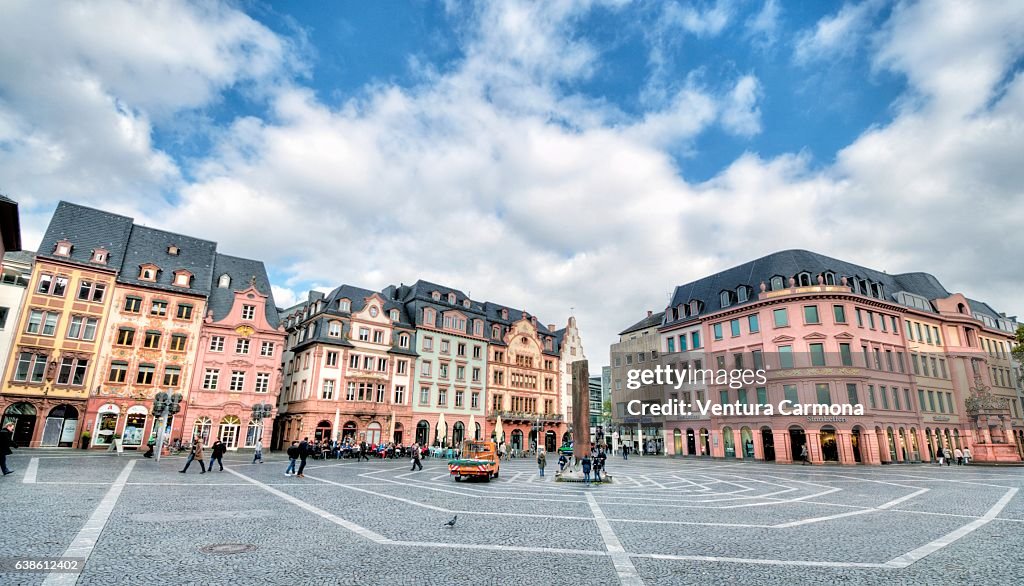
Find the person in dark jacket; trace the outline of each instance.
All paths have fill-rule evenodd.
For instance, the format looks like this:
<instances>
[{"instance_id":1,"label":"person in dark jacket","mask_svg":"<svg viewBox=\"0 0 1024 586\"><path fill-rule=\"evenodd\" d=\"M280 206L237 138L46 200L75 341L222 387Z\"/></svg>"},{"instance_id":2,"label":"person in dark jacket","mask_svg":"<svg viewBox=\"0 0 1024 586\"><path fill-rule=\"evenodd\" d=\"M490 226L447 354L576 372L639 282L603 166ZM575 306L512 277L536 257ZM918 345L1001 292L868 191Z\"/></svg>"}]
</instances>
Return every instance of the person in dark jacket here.
<instances>
[{"instance_id":1,"label":"person in dark jacket","mask_svg":"<svg viewBox=\"0 0 1024 586\"><path fill-rule=\"evenodd\" d=\"M421 451L419 448L418 444L413 446L412 453L412 467L411 471L415 471L418 467L421 471L423 468L421 462Z\"/></svg>"},{"instance_id":2,"label":"person in dark jacket","mask_svg":"<svg viewBox=\"0 0 1024 586\"><path fill-rule=\"evenodd\" d=\"M300 464L296 477L300 478L304 478L304 469L307 463L307 459L312 449L307 436L300 443L298 447L299 452Z\"/></svg>"},{"instance_id":3,"label":"person in dark jacket","mask_svg":"<svg viewBox=\"0 0 1024 586\"><path fill-rule=\"evenodd\" d=\"M14 472L7 467L6 460L7 456L13 454L12 449L18 448L14 439L14 423L8 423L0 432L0 469L5 476Z\"/></svg>"},{"instance_id":4,"label":"person in dark jacket","mask_svg":"<svg viewBox=\"0 0 1024 586\"><path fill-rule=\"evenodd\" d=\"M589 455L584 455L582 462L582 469L586 485L590 486L590 476L592 468L592 463Z\"/></svg>"},{"instance_id":5,"label":"person in dark jacket","mask_svg":"<svg viewBox=\"0 0 1024 586\"><path fill-rule=\"evenodd\" d=\"M368 454L367 456L368 448L368 444L363 440L360 444L360 461L364 460L369 461Z\"/></svg>"},{"instance_id":6,"label":"person in dark jacket","mask_svg":"<svg viewBox=\"0 0 1024 586\"><path fill-rule=\"evenodd\" d=\"M295 441L292 441L290 446L287 448L286 452L289 459L289 464L284 474L286 476L291 476L296 474L296 464L300 454L299 449L299 442Z\"/></svg>"},{"instance_id":7,"label":"person in dark jacket","mask_svg":"<svg viewBox=\"0 0 1024 586\"><path fill-rule=\"evenodd\" d=\"M218 462L220 466L220 471L224 470L222 459L223 456L226 451L226 445L219 439L214 442L211 449L212 449L211 459L208 467L212 473L214 461Z\"/></svg>"}]
</instances>

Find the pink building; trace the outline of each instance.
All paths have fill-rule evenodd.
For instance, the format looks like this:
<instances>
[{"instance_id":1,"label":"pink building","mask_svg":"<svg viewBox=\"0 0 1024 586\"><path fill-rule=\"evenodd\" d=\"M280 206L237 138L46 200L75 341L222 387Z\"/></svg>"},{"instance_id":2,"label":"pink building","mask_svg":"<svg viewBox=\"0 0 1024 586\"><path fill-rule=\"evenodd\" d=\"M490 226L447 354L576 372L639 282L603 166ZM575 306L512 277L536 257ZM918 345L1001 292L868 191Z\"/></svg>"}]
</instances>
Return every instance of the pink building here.
<instances>
[{"instance_id":1,"label":"pink building","mask_svg":"<svg viewBox=\"0 0 1024 586\"><path fill-rule=\"evenodd\" d=\"M665 389L664 401L705 402L738 406L737 414L662 416L666 454L790 462L798 460L805 445L811 463L873 464L932 460L940 448L970 448L976 461L1020 461L1024 440L1024 415L1016 397L1009 352L1016 327L1015 320L961 294L948 292L932 275L921 273L891 275L806 251L792 250L773 254L677 288L663 320L659 361L679 369L767 369L765 384L693 385ZM779 414L777 407L786 400L792 405L862 404L864 415ZM772 405L773 415L757 415L755 405ZM613 355L613 361L643 359ZM627 395L620 393L614 400L620 404Z\"/></svg>"},{"instance_id":2,"label":"pink building","mask_svg":"<svg viewBox=\"0 0 1024 586\"><path fill-rule=\"evenodd\" d=\"M268 277L261 262L217 253L207 311L200 329L198 353L182 419L185 423L183 441L200 438L208 444L218 437L227 444L229 449L252 448L258 443L269 447L270 433L264 433L264 424L271 420L252 419L252 406L259 404L276 405L281 382L281 360L285 337L272 296Z\"/></svg>"}]
</instances>

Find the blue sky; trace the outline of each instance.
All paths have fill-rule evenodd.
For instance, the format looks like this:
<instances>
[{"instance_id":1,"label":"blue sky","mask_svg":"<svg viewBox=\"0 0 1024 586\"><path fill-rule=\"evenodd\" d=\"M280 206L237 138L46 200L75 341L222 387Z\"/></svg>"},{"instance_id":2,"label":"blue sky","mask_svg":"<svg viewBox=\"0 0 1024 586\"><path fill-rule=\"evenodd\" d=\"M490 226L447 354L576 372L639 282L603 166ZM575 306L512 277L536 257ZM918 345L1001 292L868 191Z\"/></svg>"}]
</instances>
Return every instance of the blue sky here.
<instances>
[{"instance_id":1,"label":"blue sky","mask_svg":"<svg viewBox=\"0 0 1024 586\"><path fill-rule=\"evenodd\" d=\"M21 203L26 244L35 246L57 201L66 199L131 215L145 223L219 241L221 250L266 261L280 305L292 303L308 290L346 283L373 288L424 278L472 292L475 297L527 308L546 322L564 323L573 310L596 365L617 331L666 304L673 286L780 249L806 248L890 272L929 270L947 285L1014 315L1024 302L1012 260L1022 246L1024 114L1024 4L981 2L781 2L776 0L524 2L153 2L120 0L84 5L5 2L10 31L0 44L0 190Z\"/></svg>"}]
</instances>

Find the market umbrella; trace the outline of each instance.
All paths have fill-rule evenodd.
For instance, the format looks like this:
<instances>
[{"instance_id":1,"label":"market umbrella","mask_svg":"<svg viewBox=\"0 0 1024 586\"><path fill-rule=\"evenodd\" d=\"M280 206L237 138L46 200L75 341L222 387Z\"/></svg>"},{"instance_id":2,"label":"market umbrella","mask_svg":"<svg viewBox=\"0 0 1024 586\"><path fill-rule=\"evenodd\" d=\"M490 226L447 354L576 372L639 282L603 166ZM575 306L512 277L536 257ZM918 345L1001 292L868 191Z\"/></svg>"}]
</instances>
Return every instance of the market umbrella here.
<instances>
[{"instance_id":1,"label":"market umbrella","mask_svg":"<svg viewBox=\"0 0 1024 586\"><path fill-rule=\"evenodd\" d=\"M442 445L443 447L447 438L447 433L445 418L443 411L439 416L437 423L436 437Z\"/></svg>"},{"instance_id":2,"label":"market umbrella","mask_svg":"<svg viewBox=\"0 0 1024 586\"><path fill-rule=\"evenodd\" d=\"M390 414L391 421L390 426L389 437L388 441L394 441L395 433L395 416L394 411L391 411Z\"/></svg>"},{"instance_id":3,"label":"market umbrella","mask_svg":"<svg viewBox=\"0 0 1024 586\"><path fill-rule=\"evenodd\" d=\"M475 416L471 414L469 421L469 430L468 434L470 439L477 440L475 429L476 429Z\"/></svg>"},{"instance_id":4,"label":"market umbrella","mask_svg":"<svg viewBox=\"0 0 1024 586\"><path fill-rule=\"evenodd\" d=\"M332 438L330 439L337 441L339 436L340 416L340 408L336 408L336 412L334 418L332 430Z\"/></svg>"},{"instance_id":5,"label":"market umbrella","mask_svg":"<svg viewBox=\"0 0 1024 586\"><path fill-rule=\"evenodd\" d=\"M496 443L500 444L503 440L504 433L503 429L502 422L500 415L496 419L495 429L494 427L495 439Z\"/></svg>"}]
</instances>

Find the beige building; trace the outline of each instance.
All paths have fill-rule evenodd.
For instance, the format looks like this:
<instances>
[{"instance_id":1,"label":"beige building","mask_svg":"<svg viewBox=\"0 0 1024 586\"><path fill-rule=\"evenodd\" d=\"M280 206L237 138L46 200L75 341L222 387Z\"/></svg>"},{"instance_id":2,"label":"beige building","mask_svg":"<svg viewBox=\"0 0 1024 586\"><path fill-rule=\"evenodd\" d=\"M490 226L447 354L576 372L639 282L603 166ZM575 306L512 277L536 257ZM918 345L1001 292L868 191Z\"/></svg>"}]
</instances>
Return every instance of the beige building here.
<instances>
[{"instance_id":1,"label":"beige building","mask_svg":"<svg viewBox=\"0 0 1024 586\"><path fill-rule=\"evenodd\" d=\"M658 358L660 341L658 329L662 324L664 312L655 313L649 310L645 318L619 333L619 342L610 346L612 419L614 429L612 437L616 447L622 443L639 452L650 443L657 453L664 453L664 417L631 415L627 410L628 401L639 400L645 403L661 403L664 398L660 388L645 384L641 390L631 391L627 388L627 373L630 369L652 367Z\"/></svg>"}]
</instances>

